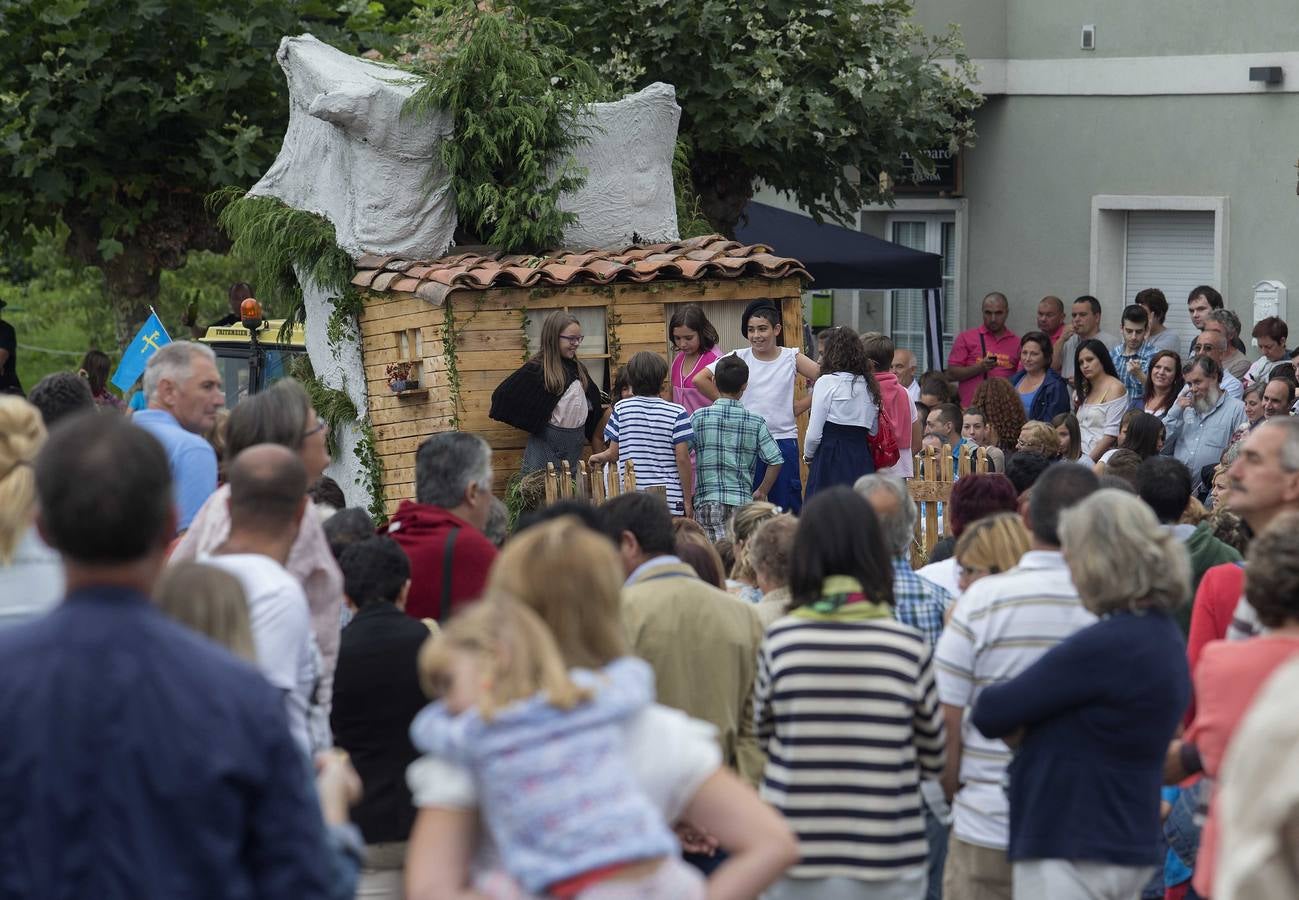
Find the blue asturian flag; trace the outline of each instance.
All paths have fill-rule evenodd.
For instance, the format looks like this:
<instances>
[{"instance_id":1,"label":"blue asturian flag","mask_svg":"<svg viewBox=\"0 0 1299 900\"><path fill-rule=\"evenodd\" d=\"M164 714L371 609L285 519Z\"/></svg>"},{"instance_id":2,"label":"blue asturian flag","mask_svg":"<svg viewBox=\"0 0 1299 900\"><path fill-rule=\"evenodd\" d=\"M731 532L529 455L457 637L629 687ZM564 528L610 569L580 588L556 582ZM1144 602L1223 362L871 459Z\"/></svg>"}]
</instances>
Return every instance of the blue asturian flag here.
<instances>
[{"instance_id":1,"label":"blue asturian flag","mask_svg":"<svg viewBox=\"0 0 1299 900\"><path fill-rule=\"evenodd\" d=\"M149 359L159 348L172 342L156 313L152 313L126 350L118 367L111 379L111 383L125 393L143 373Z\"/></svg>"}]
</instances>

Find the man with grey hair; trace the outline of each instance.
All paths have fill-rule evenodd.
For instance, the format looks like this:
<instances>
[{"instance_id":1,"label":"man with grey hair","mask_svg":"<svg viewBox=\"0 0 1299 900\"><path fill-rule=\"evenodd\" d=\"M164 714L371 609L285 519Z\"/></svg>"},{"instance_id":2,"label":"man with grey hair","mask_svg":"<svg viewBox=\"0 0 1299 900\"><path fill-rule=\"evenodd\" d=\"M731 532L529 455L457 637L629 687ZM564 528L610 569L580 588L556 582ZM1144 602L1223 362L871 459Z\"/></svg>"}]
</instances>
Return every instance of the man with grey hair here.
<instances>
[{"instance_id":1,"label":"man with grey hair","mask_svg":"<svg viewBox=\"0 0 1299 900\"><path fill-rule=\"evenodd\" d=\"M945 615L954 599L947 590L917 575L912 569L908 555L912 542L918 513L905 482L899 478L878 473L859 477L853 489L870 504L878 519L891 556L894 573L894 614L898 621L918 629L931 647L936 644L943 628Z\"/></svg>"},{"instance_id":2,"label":"man with grey hair","mask_svg":"<svg viewBox=\"0 0 1299 900\"><path fill-rule=\"evenodd\" d=\"M405 611L416 619L432 618L443 622L455 611L480 597L497 550L484 534L493 505L491 447L480 436L462 432L435 434L421 445L416 455L416 501L403 501L390 521L387 532L406 552L411 564L411 586Z\"/></svg>"},{"instance_id":3,"label":"man with grey hair","mask_svg":"<svg viewBox=\"0 0 1299 900\"><path fill-rule=\"evenodd\" d=\"M214 449L203 436L212 428L225 398L213 351L203 344L178 340L164 346L155 352L146 365L143 382L148 408L135 413L131 421L160 440L167 454L178 515L178 532L185 531L206 500L216 490L218 463Z\"/></svg>"},{"instance_id":4,"label":"man with grey hair","mask_svg":"<svg viewBox=\"0 0 1299 900\"><path fill-rule=\"evenodd\" d=\"M1163 452L1173 456L1190 470L1194 493L1201 489L1203 467L1217 464L1235 432L1247 420L1243 401L1229 395L1218 385L1222 373L1218 363L1211 355L1201 355L1194 358L1185 369L1186 388L1165 416L1166 441ZM1213 340L1222 341L1222 335L1205 330L1197 340L1197 345Z\"/></svg>"},{"instance_id":5,"label":"man with grey hair","mask_svg":"<svg viewBox=\"0 0 1299 900\"><path fill-rule=\"evenodd\" d=\"M1217 364L1220 370L1220 387L1225 393L1238 400L1243 400L1243 385L1239 379L1228 371L1225 363L1232 348L1222 330L1222 326L1212 321L1208 321L1205 328L1193 343L1192 350L1194 356L1206 356L1212 358Z\"/></svg>"},{"instance_id":6,"label":"man with grey hair","mask_svg":"<svg viewBox=\"0 0 1299 900\"><path fill-rule=\"evenodd\" d=\"M1244 378L1251 364L1250 359L1238 348L1241 325L1239 317L1232 311L1224 308L1212 310L1206 317L1204 331L1214 331L1223 335L1227 343L1227 347L1221 363L1225 371L1240 381Z\"/></svg>"},{"instance_id":7,"label":"man with grey hair","mask_svg":"<svg viewBox=\"0 0 1299 900\"><path fill-rule=\"evenodd\" d=\"M1244 520L1254 534L1259 534L1283 513L1299 511L1299 419L1283 416L1267 419L1244 439L1240 452L1228 471L1228 487L1220 501ZM1262 631L1256 612L1243 595L1237 605L1227 637L1237 639L1254 636Z\"/></svg>"},{"instance_id":8,"label":"man with grey hair","mask_svg":"<svg viewBox=\"0 0 1299 900\"><path fill-rule=\"evenodd\" d=\"M943 628L946 614L954 599L946 589L919 576L913 571L908 554L913 542L918 510L903 479L884 474L869 474L857 479L853 490L869 503L877 517L892 560L893 571L894 615L898 621L918 629L931 649L937 643ZM921 794L924 800L928 857L929 883L934 889L928 896L939 895L947 853L947 837L952 813L937 780L921 780Z\"/></svg>"}]
</instances>

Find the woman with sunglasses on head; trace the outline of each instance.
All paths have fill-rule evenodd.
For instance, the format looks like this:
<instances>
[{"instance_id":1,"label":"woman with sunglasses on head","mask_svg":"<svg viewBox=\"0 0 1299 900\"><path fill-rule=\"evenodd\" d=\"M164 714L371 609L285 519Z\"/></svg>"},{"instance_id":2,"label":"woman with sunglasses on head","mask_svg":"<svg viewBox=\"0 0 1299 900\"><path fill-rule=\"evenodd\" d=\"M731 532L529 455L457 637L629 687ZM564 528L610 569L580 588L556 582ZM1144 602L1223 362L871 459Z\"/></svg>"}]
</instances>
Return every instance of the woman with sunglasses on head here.
<instances>
[{"instance_id":1,"label":"woman with sunglasses on head","mask_svg":"<svg viewBox=\"0 0 1299 900\"><path fill-rule=\"evenodd\" d=\"M530 436L523 455L521 475L567 460L575 471L584 446L589 442L597 453L604 449L599 427L603 411L601 391L577 356L583 337L582 328L576 316L561 310L548 315L542 326L540 351L500 384L494 391L489 415L492 419L528 432Z\"/></svg>"}]
</instances>

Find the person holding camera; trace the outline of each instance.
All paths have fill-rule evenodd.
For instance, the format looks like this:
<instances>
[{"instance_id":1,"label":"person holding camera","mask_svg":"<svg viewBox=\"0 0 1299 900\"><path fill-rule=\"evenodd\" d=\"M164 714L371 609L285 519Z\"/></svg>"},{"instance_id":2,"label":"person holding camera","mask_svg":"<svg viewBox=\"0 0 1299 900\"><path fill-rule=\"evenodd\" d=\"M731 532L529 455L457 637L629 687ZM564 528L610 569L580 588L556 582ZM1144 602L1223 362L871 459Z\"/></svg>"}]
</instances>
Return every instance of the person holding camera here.
<instances>
[{"instance_id":1,"label":"person holding camera","mask_svg":"<svg viewBox=\"0 0 1299 900\"><path fill-rule=\"evenodd\" d=\"M956 337L948 359L947 375L958 384L961 408L969 407L980 384L993 377L1010 378L1017 370L1020 349L1018 336L1007 328L1008 302L1004 294L992 291L982 301L983 322L980 326L961 333Z\"/></svg>"}]
</instances>

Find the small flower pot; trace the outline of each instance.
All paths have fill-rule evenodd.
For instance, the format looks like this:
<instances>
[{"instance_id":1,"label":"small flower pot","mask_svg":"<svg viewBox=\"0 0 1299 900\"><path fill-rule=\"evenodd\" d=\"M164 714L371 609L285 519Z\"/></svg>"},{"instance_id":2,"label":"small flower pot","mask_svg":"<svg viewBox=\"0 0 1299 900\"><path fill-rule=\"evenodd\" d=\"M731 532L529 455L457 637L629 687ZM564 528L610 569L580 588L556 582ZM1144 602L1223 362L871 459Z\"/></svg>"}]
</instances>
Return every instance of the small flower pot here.
<instances>
[{"instance_id":1,"label":"small flower pot","mask_svg":"<svg viewBox=\"0 0 1299 900\"><path fill-rule=\"evenodd\" d=\"M389 382L390 388L394 393L399 393L408 389L416 383L414 383L407 380L400 380L394 379Z\"/></svg>"}]
</instances>

